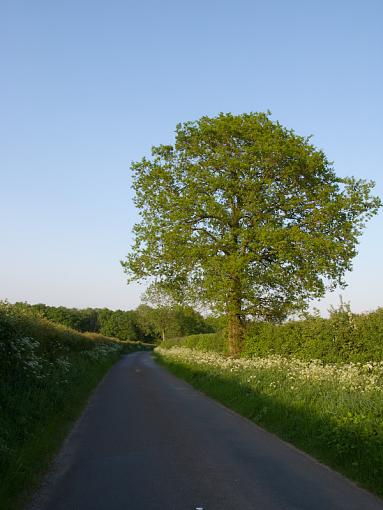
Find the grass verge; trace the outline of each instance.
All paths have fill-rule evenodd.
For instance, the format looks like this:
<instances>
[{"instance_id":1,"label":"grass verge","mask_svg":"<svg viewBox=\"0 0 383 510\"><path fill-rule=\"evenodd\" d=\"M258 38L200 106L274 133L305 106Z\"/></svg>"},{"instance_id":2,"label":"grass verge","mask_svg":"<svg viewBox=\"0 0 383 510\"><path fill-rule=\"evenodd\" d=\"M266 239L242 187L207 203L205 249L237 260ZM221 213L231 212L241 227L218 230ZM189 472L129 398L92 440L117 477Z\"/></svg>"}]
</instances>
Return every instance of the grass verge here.
<instances>
[{"instance_id":1,"label":"grass verge","mask_svg":"<svg viewBox=\"0 0 383 510\"><path fill-rule=\"evenodd\" d=\"M371 375L368 368L350 365L327 367L313 363L295 362L285 359L277 363L277 358L263 360L231 360L217 354L199 352L183 348L157 350L156 359L177 376L189 382L196 388L289 442L378 495L383 497L383 394L381 386L381 365L373 367Z\"/></svg>"}]
</instances>

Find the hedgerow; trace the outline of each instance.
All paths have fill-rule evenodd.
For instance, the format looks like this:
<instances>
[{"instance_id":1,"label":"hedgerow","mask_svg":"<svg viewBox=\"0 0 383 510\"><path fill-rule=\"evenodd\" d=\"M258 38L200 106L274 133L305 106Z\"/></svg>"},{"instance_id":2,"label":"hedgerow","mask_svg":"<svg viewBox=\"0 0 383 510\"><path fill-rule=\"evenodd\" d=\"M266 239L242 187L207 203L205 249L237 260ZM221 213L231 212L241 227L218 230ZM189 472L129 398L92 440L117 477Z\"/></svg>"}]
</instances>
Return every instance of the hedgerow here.
<instances>
[{"instance_id":1,"label":"hedgerow","mask_svg":"<svg viewBox=\"0 0 383 510\"><path fill-rule=\"evenodd\" d=\"M328 362L343 362L352 361L357 362L378 361L383 360L383 307L373 312L362 314L355 314L351 312L349 306L343 305L338 309L331 310L330 317L326 319L316 316L309 317L305 320L293 321L277 325L264 322L252 323L247 330L242 355L246 357L257 356L266 356L270 354L279 354L283 356L293 356L304 360L319 359Z\"/></svg>"},{"instance_id":2,"label":"hedgerow","mask_svg":"<svg viewBox=\"0 0 383 510\"><path fill-rule=\"evenodd\" d=\"M291 356L304 360L319 359L328 362L363 362L383 360L383 307L369 313L359 314L352 313L348 305L343 304L337 309L331 309L329 318L323 318L316 315L310 316L303 320L292 320L282 324L275 324L268 322L253 322L248 324L246 328L244 343L241 353L241 357L266 356L272 354ZM195 335L169 340L162 343L161 347L181 346L203 351L213 351L227 354L227 344L225 330L218 333Z\"/></svg>"},{"instance_id":3,"label":"hedgerow","mask_svg":"<svg viewBox=\"0 0 383 510\"><path fill-rule=\"evenodd\" d=\"M171 338L161 342L161 347L166 348L170 348L176 346L180 346L207 352L217 352L226 354L228 352L227 347L226 334L224 330L219 331L219 332L203 334L198 334L181 337Z\"/></svg>"}]
</instances>

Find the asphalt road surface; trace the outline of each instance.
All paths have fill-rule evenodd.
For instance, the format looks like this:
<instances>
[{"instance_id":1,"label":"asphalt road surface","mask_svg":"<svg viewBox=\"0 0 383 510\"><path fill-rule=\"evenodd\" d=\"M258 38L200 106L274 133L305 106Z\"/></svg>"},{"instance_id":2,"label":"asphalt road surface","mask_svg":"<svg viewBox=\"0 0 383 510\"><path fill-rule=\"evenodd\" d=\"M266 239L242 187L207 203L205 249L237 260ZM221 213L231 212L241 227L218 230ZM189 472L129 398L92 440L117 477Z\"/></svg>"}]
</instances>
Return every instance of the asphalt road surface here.
<instances>
[{"instance_id":1,"label":"asphalt road surface","mask_svg":"<svg viewBox=\"0 0 383 510\"><path fill-rule=\"evenodd\" d=\"M125 356L112 368L98 387L84 412L64 444L30 510L295 510L383 510L383 502L317 462L310 457L196 391L157 365L146 351Z\"/></svg>"}]
</instances>

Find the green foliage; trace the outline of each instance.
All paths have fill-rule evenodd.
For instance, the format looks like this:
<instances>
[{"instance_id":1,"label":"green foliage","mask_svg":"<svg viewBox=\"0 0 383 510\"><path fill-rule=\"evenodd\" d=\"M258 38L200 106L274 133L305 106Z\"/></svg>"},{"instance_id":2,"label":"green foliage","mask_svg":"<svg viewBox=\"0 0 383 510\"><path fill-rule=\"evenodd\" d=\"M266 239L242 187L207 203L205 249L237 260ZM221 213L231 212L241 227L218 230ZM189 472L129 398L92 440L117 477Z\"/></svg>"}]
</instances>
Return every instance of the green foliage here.
<instances>
[{"instance_id":1,"label":"green foliage","mask_svg":"<svg viewBox=\"0 0 383 510\"><path fill-rule=\"evenodd\" d=\"M21 503L26 490L36 483L52 453L58 446L71 422L78 414L89 393L112 363L124 352L148 348L145 344L125 342L90 332L85 334L47 320L33 308L27 306L15 305L0 302L0 494L1 508L5 510L15 510Z\"/></svg>"},{"instance_id":2,"label":"green foliage","mask_svg":"<svg viewBox=\"0 0 383 510\"><path fill-rule=\"evenodd\" d=\"M149 338L156 342L160 339L160 332L157 325L156 320L155 314L153 308L146 304L140 304L136 310L137 318L137 322L140 329L145 337Z\"/></svg>"},{"instance_id":3,"label":"green foliage","mask_svg":"<svg viewBox=\"0 0 383 510\"><path fill-rule=\"evenodd\" d=\"M263 322L254 323L246 330L243 356L266 356L273 353L285 356L293 356L304 360L319 359L330 362L343 361L383 361L383 308L364 314L353 314L347 305L341 305L340 309L332 309L329 319L313 316L301 321L292 321L279 325Z\"/></svg>"},{"instance_id":4,"label":"green foliage","mask_svg":"<svg viewBox=\"0 0 383 510\"><path fill-rule=\"evenodd\" d=\"M365 223L380 208L380 200L370 195L374 183L352 178L338 178L324 153L313 146L308 138L302 137L274 122L264 112L238 115L222 114L214 118L203 117L199 120L177 125L175 145L162 145L152 148L152 157L132 164L135 203L141 213L141 221L134 226L135 244L123 265L130 281L151 278L178 301L205 303L212 309L230 316L229 331L232 352L239 351L244 317L251 315L258 319L280 321L298 309L302 309L309 298L323 296L326 286L342 285L345 271L350 270L356 251L357 242Z\"/></svg>"},{"instance_id":5,"label":"green foliage","mask_svg":"<svg viewBox=\"0 0 383 510\"><path fill-rule=\"evenodd\" d=\"M150 286L145 295L145 300L150 303L156 306L152 307L147 304L143 304L138 307L136 311L139 318L138 323L156 335L158 341L181 336L189 335L195 333L206 333L213 331L213 327L209 325L202 315L191 307L178 305L171 300L168 295L163 293L160 287L154 285Z\"/></svg>"},{"instance_id":6,"label":"green foliage","mask_svg":"<svg viewBox=\"0 0 383 510\"><path fill-rule=\"evenodd\" d=\"M228 350L226 334L227 333L223 330L217 332L204 334L198 334L167 339L159 344L163 348L170 348L176 346L190 348L206 352L218 352L227 354Z\"/></svg>"},{"instance_id":7,"label":"green foliage","mask_svg":"<svg viewBox=\"0 0 383 510\"><path fill-rule=\"evenodd\" d=\"M339 308L332 308L328 319L313 315L303 320L290 321L283 324L274 324L270 322L259 321L248 324L246 329L243 349L241 353L242 357L260 356L265 357L274 354L306 360L318 359L328 362L352 362L383 361L383 307L369 313L359 314L352 313L348 304L342 303ZM228 352L227 339L227 331L224 327L218 332L210 334L193 335L169 340L161 343L161 347L168 348L174 346L181 346L203 351Z\"/></svg>"},{"instance_id":8,"label":"green foliage","mask_svg":"<svg viewBox=\"0 0 383 510\"><path fill-rule=\"evenodd\" d=\"M137 323L137 314L133 311L123 311L119 310L115 311L105 310L100 310L98 318L100 325L100 333L107 336L111 336L123 340L129 340L133 341L142 340L144 335L143 335Z\"/></svg>"},{"instance_id":9,"label":"green foliage","mask_svg":"<svg viewBox=\"0 0 383 510\"><path fill-rule=\"evenodd\" d=\"M78 331L84 332L88 331L93 332L99 332L98 310L89 308L80 310L75 308L55 307L42 304L31 305L27 303L15 303L15 309L33 314L36 316L42 317L59 324L69 327Z\"/></svg>"},{"instance_id":10,"label":"green foliage","mask_svg":"<svg viewBox=\"0 0 383 510\"><path fill-rule=\"evenodd\" d=\"M212 331L213 332L217 332L222 330L226 328L227 326L227 319L228 318L223 315L219 316L215 316L209 315L205 318L205 322Z\"/></svg>"},{"instance_id":11,"label":"green foliage","mask_svg":"<svg viewBox=\"0 0 383 510\"><path fill-rule=\"evenodd\" d=\"M204 319L202 315L190 307L176 305L152 307L145 304L140 305L136 310L124 311L120 310L114 311L106 308L102 309L79 309L47 306L43 304L31 305L27 303L16 303L11 307L15 311L19 312L24 316L28 315L34 317L47 319L52 322L63 325L81 332L94 332L123 340L148 342L149 343L159 341L165 334L165 338L214 331L214 326Z\"/></svg>"}]
</instances>

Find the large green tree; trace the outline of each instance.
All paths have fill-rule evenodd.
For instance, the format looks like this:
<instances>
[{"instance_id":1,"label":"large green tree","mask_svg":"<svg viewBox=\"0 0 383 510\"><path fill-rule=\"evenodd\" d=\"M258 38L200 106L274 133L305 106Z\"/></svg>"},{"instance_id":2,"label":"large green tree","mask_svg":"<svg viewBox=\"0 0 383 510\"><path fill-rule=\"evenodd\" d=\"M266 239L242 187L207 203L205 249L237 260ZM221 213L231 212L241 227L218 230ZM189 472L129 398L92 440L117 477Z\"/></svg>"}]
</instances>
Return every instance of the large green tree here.
<instances>
[{"instance_id":1,"label":"large green tree","mask_svg":"<svg viewBox=\"0 0 383 510\"><path fill-rule=\"evenodd\" d=\"M270 320L281 320L296 310L304 308L309 299L322 296L326 288L344 284L344 273L351 268L358 241L366 220L376 213L380 205L379 199L371 195L373 182L338 177L323 151L315 148L307 137L303 137L271 120L269 113L252 113L243 115L221 114L215 118L203 117L199 120L177 125L175 144L152 147L152 156L132 164L135 201L142 219L134 226L135 244L123 264L129 281L150 278L178 300L205 303L212 309L227 315L230 352L235 355L241 348L244 320L250 316Z\"/></svg>"},{"instance_id":2,"label":"large green tree","mask_svg":"<svg viewBox=\"0 0 383 510\"><path fill-rule=\"evenodd\" d=\"M194 334L211 332L215 330L206 321L201 314L189 306L183 306L176 303L157 286L152 285L148 288L143 297L143 301L150 303L155 306L148 306L148 304L141 304L136 310L139 325L146 334L154 333L158 339L164 341L165 339Z\"/></svg>"}]
</instances>

